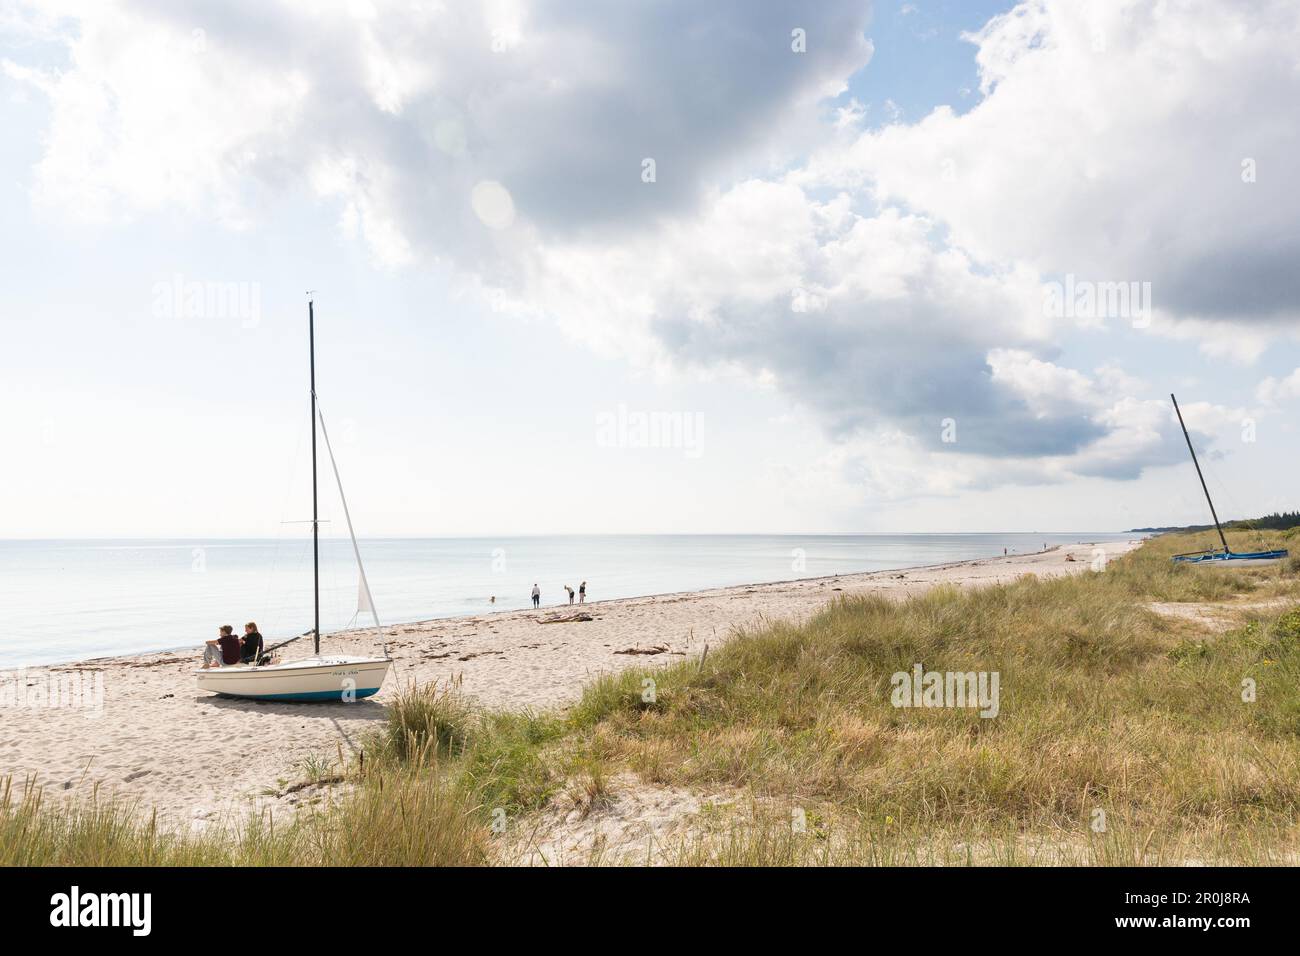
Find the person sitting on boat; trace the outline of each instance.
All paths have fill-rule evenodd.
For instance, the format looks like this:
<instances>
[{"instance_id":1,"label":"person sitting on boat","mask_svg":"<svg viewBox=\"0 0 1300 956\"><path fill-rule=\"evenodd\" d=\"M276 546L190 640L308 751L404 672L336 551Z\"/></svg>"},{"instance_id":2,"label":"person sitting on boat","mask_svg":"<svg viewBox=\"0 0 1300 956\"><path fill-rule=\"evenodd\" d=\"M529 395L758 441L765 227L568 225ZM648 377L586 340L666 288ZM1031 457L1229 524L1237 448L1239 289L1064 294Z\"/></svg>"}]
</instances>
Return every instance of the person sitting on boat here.
<instances>
[{"instance_id":1,"label":"person sitting on boat","mask_svg":"<svg viewBox=\"0 0 1300 956\"><path fill-rule=\"evenodd\" d=\"M205 641L204 654L202 668L207 669L221 666L221 651L219 639ZM219 635L223 632L219 628Z\"/></svg>"},{"instance_id":2,"label":"person sitting on boat","mask_svg":"<svg viewBox=\"0 0 1300 956\"><path fill-rule=\"evenodd\" d=\"M245 626L245 634L241 641L241 662L247 664L256 664L263 651L263 638L254 622L248 622Z\"/></svg>"},{"instance_id":3,"label":"person sitting on boat","mask_svg":"<svg viewBox=\"0 0 1300 956\"><path fill-rule=\"evenodd\" d=\"M203 668L226 666L239 664L241 655L240 640L233 635L233 627L229 625L222 625L219 630L218 639L206 641Z\"/></svg>"}]
</instances>

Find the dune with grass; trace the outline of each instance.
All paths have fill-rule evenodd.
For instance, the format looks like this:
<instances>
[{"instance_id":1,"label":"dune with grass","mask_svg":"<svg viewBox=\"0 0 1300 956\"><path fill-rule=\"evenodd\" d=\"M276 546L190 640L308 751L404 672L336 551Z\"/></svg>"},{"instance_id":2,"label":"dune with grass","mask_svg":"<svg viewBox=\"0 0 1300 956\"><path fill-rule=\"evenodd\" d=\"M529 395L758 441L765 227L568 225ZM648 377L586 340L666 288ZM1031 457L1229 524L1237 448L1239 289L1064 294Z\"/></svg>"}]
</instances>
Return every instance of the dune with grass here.
<instances>
[{"instance_id":1,"label":"dune with grass","mask_svg":"<svg viewBox=\"0 0 1300 956\"><path fill-rule=\"evenodd\" d=\"M455 669L439 657L380 696L373 719L311 738L314 746L263 799L233 806L201 827L170 827L139 798L107 789L57 797L38 784L11 783L0 799L3 862L570 864L1033 864L1296 863L1300 842L1300 561L1228 568L1175 565L1169 555L1204 545L1205 536L1170 534L1098 565L1087 547L1067 562L1063 552L938 569L708 592L694 618L710 637L681 635L690 595L591 606L593 622L532 625L533 641L575 642L568 630L586 627L591 673L542 677L555 699L525 683L512 701L499 670ZM898 706L897 674L999 675L996 714L968 706ZM681 656L615 654L626 640L602 640L602 622L642 620L631 646L680 648ZM716 641L709 616L739 599L751 602ZM445 646L467 622L425 624ZM501 647L504 614L478 643L479 650ZM413 631L407 656L442 652ZM467 646L463 655L501 667L512 651L482 655ZM1294 532L1269 532L1270 546L1294 542ZM790 614L776 614L771 606L782 593Z\"/></svg>"}]
</instances>

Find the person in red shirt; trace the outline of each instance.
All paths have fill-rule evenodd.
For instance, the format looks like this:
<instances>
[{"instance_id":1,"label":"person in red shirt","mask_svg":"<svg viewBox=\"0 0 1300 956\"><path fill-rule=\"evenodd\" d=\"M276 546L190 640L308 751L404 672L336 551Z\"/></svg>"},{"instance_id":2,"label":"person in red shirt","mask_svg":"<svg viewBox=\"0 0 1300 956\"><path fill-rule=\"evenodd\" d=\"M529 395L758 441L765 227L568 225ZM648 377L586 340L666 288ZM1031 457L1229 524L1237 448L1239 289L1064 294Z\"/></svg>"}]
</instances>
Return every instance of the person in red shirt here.
<instances>
[{"instance_id":1,"label":"person in red shirt","mask_svg":"<svg viewBox=\"0 0 1300 956\"><path fill-rule=\"evenodd\" d=\"M236 665L241 662L242 647L240 639L233 634L233 627L225 624L221 629L221 633L218 639L221 649L223 666Z\"/></svg>"},{"instance_id":2,"label":"person in red shirt","mask_svg":"<svg viewBox=\"0 0 1300 956\"><path fill-rule=\"evenodd\" d=\"M233 627L229 625L224 625L220 627L218 639L206 641L203 668L236 665L240 663L241 653L241 644L239 639L233 635Z\"/></svg>"}]
</instances>

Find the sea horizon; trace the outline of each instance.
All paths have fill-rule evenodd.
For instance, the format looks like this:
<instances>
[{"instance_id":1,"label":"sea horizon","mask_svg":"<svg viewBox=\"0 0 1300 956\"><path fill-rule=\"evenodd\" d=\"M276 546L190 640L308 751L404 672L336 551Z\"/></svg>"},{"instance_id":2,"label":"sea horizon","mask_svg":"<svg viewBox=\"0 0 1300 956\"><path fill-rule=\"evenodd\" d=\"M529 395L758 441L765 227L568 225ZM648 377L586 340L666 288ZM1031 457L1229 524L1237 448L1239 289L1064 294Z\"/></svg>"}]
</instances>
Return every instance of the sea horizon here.
<instances>
[{"instance_id":1,"label":"sea horizon","mask_svg":"<svg viewBox=\"0 0 1300 956\"><path fill-rule=\"evenodd\" d=\"M900 532L882 531L769 531L747 532L706 531L626 532L504 532L500 534L486 532L464 533L373 534L359 537L358 541L412 540L489 540L495 538L654 537L791 537L846 537L897 536L917 537L934 536L975 536L995 534L1026 535L1042 534L1057 535L1082 534L1126 534L1148 529L1135 528L1114 530L1060 530L1046 529L1026 531L997 530ZM0 543L43 542L189 542L201 540L225 542L261 542L282 540L277 538L258 535L179 534L163 535L115 535L52 536L0 536Z\"/></svg>"},{"instance_id":2,"label":"sea horizon","mask_svg":"<svg viewBox=\"0 0 1300 956\"><path fill-rule=\"evenodd\" d=\"M384 626L530 607L532 584L541 587L543 608L569 603L565 585L577 589L586 580L589 602L865 572L895 570L1040 550L1046 546L1127 539L1131 532L879 532L704 534L619 534L376 536L358 540L380 621ZM36 666L197 646L215 634L218 625L256 621L269 643L299 635L312 628L311 538L180 537L0 539L0 588L12 620L0 647L0 667ZM369 614L357 614L359 578L349 539L332 536L321 538L321 630L327 632L374 623Z\"/></svg>"}]
</instances>

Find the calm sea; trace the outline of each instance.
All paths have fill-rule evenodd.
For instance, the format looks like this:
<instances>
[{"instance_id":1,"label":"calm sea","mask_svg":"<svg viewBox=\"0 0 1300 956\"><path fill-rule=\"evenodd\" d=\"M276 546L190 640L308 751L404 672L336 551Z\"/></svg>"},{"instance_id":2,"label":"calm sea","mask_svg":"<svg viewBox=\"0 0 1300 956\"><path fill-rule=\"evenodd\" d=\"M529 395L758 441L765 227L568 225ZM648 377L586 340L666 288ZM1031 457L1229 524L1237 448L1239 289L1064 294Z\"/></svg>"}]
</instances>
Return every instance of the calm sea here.
<instances>
[{"instance_id":1,"label":"calm sea","mask_svg":"<svg viewBox=\"0 0 1300 956\"><path fill-rule=\"evenodd\" d=\"M1084 541L1126 540L1132 535L1099 533L1009 534L943 535L726 535L558 536L363 540L361 550L378 612L385 624L528 607L534 581L541 586L544 606L567 601L563 586L587 581L589 601L853 572L903 568L1019 552ZM0 667L52 663L109 655L195 646L222 625L256 621L269 641L295 635L311 628L311 540L286 540L118 540L0 541L0 603L7 615L0 641ZM322 630L339 629L351 623L357 608L358 576L348 540L322 540Z\"/></svg>"}]
</instances>

